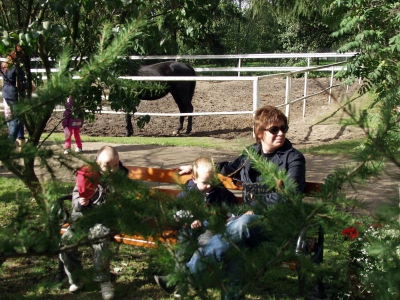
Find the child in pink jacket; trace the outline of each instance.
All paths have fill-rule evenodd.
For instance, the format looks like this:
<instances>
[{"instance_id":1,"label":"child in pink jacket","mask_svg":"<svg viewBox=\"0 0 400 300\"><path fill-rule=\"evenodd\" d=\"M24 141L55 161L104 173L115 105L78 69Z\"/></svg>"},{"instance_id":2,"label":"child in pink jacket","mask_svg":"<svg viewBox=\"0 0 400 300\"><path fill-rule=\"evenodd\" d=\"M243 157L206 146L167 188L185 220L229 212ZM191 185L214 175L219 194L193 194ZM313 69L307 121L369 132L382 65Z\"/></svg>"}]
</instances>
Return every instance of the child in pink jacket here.
<instances>
[{"instance_id":1,"label":"child in pink jacket","mask_svg":"<svg viewBox=\"0 0 400 300\"><path fill-rule=\"evenodd\" d=\"M65 139L65 149L64 154L68 154L71 150L72 136L73 134L75 141L76 145L75 152L79 153L82 152L82 143L80 135L80 130L83 124L83 119L79 118L75 118L73 112L73 98L71 95L67 100L65 104L65 110L63 114L63 118L62 125L64 129Z\"/></svg>"}]
</instances>

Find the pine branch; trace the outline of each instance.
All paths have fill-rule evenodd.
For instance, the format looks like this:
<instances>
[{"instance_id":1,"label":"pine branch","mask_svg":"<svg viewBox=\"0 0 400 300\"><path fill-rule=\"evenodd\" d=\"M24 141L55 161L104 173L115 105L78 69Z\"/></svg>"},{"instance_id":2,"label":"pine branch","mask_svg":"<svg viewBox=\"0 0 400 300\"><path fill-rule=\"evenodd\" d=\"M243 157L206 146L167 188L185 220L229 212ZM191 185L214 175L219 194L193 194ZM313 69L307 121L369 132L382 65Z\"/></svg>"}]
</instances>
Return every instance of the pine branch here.
<instances>
[{"instance_id":1,"label":"pine branch","mask_svg":"<svg viewBox=\"0 0 400 300\"><path fill-rule=\"evenodd\" d=\"M79 247L92 245L97 243L104 239L111 239L115 234L115 232L110 232L110 233L94 238L88 238L88 236L85 236L79 239L79 241L73 244L69 245L62 246L55 250L51 249L47 249L43 251L32 251L22 252L4 253L0 253L0 261L12 258L33 257L38 257L45 256L49 257L68 251L74 250L79 248Z\"/></svg>"}]
</instances>

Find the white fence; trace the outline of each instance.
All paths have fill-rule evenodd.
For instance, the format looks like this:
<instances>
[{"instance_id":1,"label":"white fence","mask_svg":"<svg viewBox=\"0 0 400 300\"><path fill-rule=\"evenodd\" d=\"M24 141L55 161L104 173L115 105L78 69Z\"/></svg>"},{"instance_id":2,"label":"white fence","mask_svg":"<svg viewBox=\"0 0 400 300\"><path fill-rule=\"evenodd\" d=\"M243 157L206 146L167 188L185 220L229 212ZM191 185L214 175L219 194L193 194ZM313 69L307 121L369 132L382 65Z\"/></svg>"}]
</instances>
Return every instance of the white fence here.
<instances>
[{"instance_id":1,"label":"white fence","mask_svg":"<svg viewBox=\"0 0 400 300\"><path fill-rule=\"evenodd\" d=\"M348 52L344 53L275 53L253 54L211 55L168 55L146 56L129 56L130 59L135 60L207 60L214 59L237 60L236 67L196 68L194 68L196 72L238 72L238 76L240 76L240 72L289 72L301 70L303 69L300 67L243 67L243 60L259 59L269 59L267 60L275 59L290 58L299 59L303 58L307 59L307 66L310 67L312 58L316 58L324 60L329 58L342 59L346 60L347 58L355 56L358 52ZM324 70L322 69L319 71L328 71L328 69Z\"/></svg>"},{"instance_id":2,"label":"white fence","mask_svg":"<svg viewBox=\"0 0 400 300\"><path fill-rule=\"evenodd\" d=\"M340 85L333 85L334 73L345 68L343 65L346 61L323 66L311 66L311 58L342 58L346 59L352 57L358 53L352 52L350 53L311 53L271 54L226 55L193 55L171 56L130 56L130 59L138 59L150 60L161 59L169 60L212 59L239 59L239 67L225 68L194 68L196 72L208 72L212 71L233 72L238 72L238 77L226 76L209 76L187 77L151 77L125 76L120 78L141 81L190 81L194 80L199 81L253 81L253 111L219 112L179 113L174 114L168 113L150 113L138 112L134 115L169 116L194 116L240 114L253 114L255 110L259 107L259 81L267 78L282 77L286 77L285 102L277 107L281 107L285 106L285 114L290 119L290 105L296 102L303 100L303 109L302 114L305 118L306 110L306 99L328 91L328 102L331 103L331 98L332 88ZM307 67L240 67L242 59L259 59L261 58L269 59L274 58L307 58ZM311 95L307 95L307 87L308 75L310 71L330 72L330 85L329 87ZM304 73L304 92L302 97L292 99L292 87L291 82L294 75ZM240 76L240 73L245 71L256 72L277 72L282 71L286 73L282 73L260 76Z\"/></svg>"},{"instance_id":3,"label":"white fence","mask_svg":"<svg viewBox=\"0 0 400 300\"><path fill-rule=\"evenodd\" d=\"M290 105L296 102L303 100L303 118L306 113L306 99L329 90L329 95L328 102L330 102L332 89L339 85L333 85L334 73L335 72L344 68L345 61L323 66L311 66L311 58L325 59L329 58L342 59L346 59L352 57L358 53L353 52L349 53L308 53L268 54L252 54L230 55L186 55L164 56L130 56L129 59L140 60L190 60L213 59L233 59L238 60L238 67L210 68L194 68L197 73L206 72L237 72L239 77L229 76L207 76L185 77L164 77L124 76L120 78L139 81L252 81L253 91L253 111L217 112L176 113L160 113L136 112L135 115L166 116L194 116L217 115L252 114L259 106L259 82L264 79L278 77L286 77L285 100L283 104L276 106L281 107L285 106L285 113L288 118L290 117ZM307 67L242 67L243 59L277 59L280 58L307 58ZM307 95L307 87L308 75L309 71L330 72L330 86L327 88L311 95ZM291 81L294 75L304 73L304 92L302 97L292 99ZM240 72L285 72L281 73L259 76L240 76ZM44 69L32 69L32 72L44 72ZM119 113L111 111L102 111L101 113Z\"/></svg>"}]
</instances>

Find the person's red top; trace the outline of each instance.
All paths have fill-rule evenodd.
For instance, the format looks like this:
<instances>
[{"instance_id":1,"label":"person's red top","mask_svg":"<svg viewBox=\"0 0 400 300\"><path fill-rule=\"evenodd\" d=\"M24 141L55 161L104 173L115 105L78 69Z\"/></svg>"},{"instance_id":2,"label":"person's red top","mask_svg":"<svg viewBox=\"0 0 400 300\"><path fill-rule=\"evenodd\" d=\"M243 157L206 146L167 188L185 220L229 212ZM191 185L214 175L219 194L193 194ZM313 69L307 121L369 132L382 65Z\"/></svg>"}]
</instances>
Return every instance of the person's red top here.
<instances>
[{"instance_id":1,"label":"person's red top","mask_svg":"<svg viewBox=\"0 0 400 300\"><path fill-rule=\"evenodd\" d=\"M91 198L95 192L98 187L100 179L100 173L96 171L95 171L89 166L85 166L83 167L77 171L76 183L78 188L79 196L82 198Z\"/></svg>"}]
</instances>

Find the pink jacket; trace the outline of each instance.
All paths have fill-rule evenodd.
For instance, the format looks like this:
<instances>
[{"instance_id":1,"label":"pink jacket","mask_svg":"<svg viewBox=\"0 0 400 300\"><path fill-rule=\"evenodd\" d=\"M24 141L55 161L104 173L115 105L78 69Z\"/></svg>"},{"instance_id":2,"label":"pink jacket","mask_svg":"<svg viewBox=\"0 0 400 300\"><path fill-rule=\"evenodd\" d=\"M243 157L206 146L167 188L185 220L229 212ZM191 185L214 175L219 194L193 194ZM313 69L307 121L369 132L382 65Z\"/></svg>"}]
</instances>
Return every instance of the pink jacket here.
<instances>
[{"instance_id":1,"label":"pink jacket","mask_svg":"<svg viewBox=\"0 0 400 300\"><path fill-rule=\"evenodd\" d=\"M72 111L73 106L73 102L74 102L72 97L69 97L65 103L65 110L63 113L63 119L62 124L63 128L67 127L72 128L80 128L82 127L84 122L83 119L79 118L74 118Z\"/></svg>"}]
</instances>

